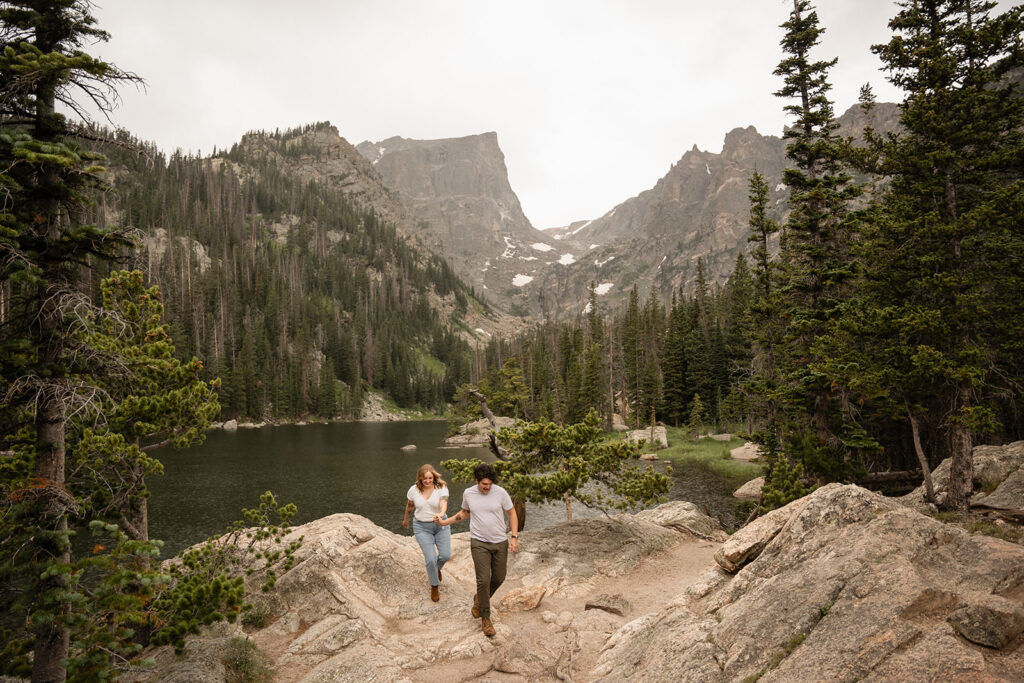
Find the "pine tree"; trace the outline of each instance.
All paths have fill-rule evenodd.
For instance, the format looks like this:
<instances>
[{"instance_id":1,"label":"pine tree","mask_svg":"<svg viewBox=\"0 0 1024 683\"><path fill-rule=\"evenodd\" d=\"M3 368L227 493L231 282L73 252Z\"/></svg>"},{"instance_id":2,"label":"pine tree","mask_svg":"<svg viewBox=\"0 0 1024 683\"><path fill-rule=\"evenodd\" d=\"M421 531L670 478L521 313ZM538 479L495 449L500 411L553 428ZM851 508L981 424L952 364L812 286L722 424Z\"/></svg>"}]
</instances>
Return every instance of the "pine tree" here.
<instances>
[{"instance_id":1,"label":"pine tree","mask_svg":"<svg viewBox=\"0 0 1024 683\"><path fill-rule=\"evenodd\" d=\"M677 297L673 296L670 312L668 326L662 351L663 389L661 411L666 421L678 427L686 417L685 406L693 394L687 382L686 348L685 344L687 319L685 302L681 294Z\"/></svg>"},{"instance_id":2,"label":"pine tree","mask_svg":"<svg viewBox=\"0 0 1024 683\"><path fill-rule=\"evenodd\" d=\"M782 25L786 32L781 43L785 55L774 73L784 78L784 85L776 95L797 101L784 107L796 119L786 131L787 155L795 166L784 170L783 179L790 191L790 214L782 241L781 258L788 325L784 341L785 359L786 402L790 415L790 434L800 434L809 428L815 438L808 440L798 438L786 446L790 448L809 443L810 449L798 455L816 475L832 479L844 474L844 455L835 433L835 412L829 378L815 369L815 341L825 336L844 293L851 270L848 202L860 193L843 165L844 147L834 130L838 127L828 95L830 88L828 73L837 60L812 61L811 54L824 30L819 26L817 14L808 0L795 0L789 20Z\"/></svg>"},{"instance_id":3,"label":"pine tree","mask_svg":"<svg viewBox=\"0 0 1024 683\"><path fill-rule=\"evenodd\" d=\"M694 394L688 421L687 426L687 430L692 436L695 439L699 438L707 421L707 412L699 394Z\"/></svg>"},{"instance_id":4,"label":"pine tree","mask_svg":"<svg viewBox=\"0 0 1024 683\"><path fill-rule=\"evenodd\" d=\"M638 453L637 445L622 441L603 440L598 414L592 409L581 422L565 426L547 422L528 422L500 429L497 438L508 450L510 458L493 463L505 486L513 497L534 503L544 503L576 500L588 507L601 510L629 510L661 501L669 489L670 482L668 476L653 471L652 467L641 468L632 464ZM457 481L471 481L473 468L481 462L476 459L464 460L447 460L441 463Z\"/></svg>"},{"instance_id":5,"label":"pine tree","mask_svg":"<svg viewBox=\"0 0 1024 683\"><path fill-rule=\"evenodd\" d=\"M0 83L4 91L0 103L0 184L7 198L0 220L0 239L7 254L0 266L0 282L10 288L11 308L3 323L0 351L4 395L14 398L13 404L30 413L34 421L33 478L19 511L35 551L38 599L30 617L35 631L33 680L64 680L70 638L67 628L69 565L68 516L74 504L64 492L68 414L84 405L90 395L88 362L97 358L74 333L91 306L84 294L83 269L116 257L128 241L123 233L86 224L82 219L90 192L103 188L99 156L81 148L81 141L91 136L55 110L59 101L84 118L84 108L76 98L83 93L104 112L111 111L118 83L139 79L82 51L82 45L109 37L96 27L87 0L54 0L47 2L6 2L0 5Z\"/></svg>"},{"instance_id":6,"label":"pine tree","mask_svg":"<svg viewBox=\"0 0 1024 683\"><path fill-rule=\"evenodd\" d=\"M1019 85L1006 78L1009 70L1022 64L1020 37L1024 29L1024 8L1018 6L992 17L994 3L977 0L916 0L900 3L901 10L890 23L895 35L888 43L874 47L889 74L888 79L908 94L901 106L902 131L883 146L880 166L892 181L866 232L863 258L872 265L866 287L868 300L854 343L870 343L878 352L875 368L887 365L878 382L905 411L927 411L938 430L930 439L953 458L946 506L964 511L973 487L972 435L990 432L996 428L996 413L988 395L1009 392L1018 395L1019 369L1012 359L1020 356L1024 327L1024 273L1018 259L1024 251L1024 100Z\"/></svg>"},{"instance_id":7,"label":"pine tree","mask_svg":"<svg viewBox=\"0 0 1024 683\"><path fill-rule=\"evenodd\" d=\"M105 518L115 520L133 541L149 541L148 526L146 475L163 470L161 464L147 455L155 449L170 445L180 449L200 443L205 439L204 432L220 410L215 392L220 381L202 381L203 365L195 356L187 364L178 360L165 322L160 291L155 287L145 287L141 271L116 271L101 282L103 316L91 335L90 345L109 354L108 371L98 382L108 399L102 407L107 429L89 429L88 444L78 444L70 460L73 470L85 473L89 481L76 478L71 483L81 500L91 493L91 511ZM109 513L103 510L104 505L112 508Z\"/></svg>"},{"instance_id":8,"label":"pine tree","mask_svg":"<svg viewBox=\"0 0 1024 683\"><path fill-rule=\"evenodd\" d=\"M625 392L630 414L622 416L631 424L637 427L641 425L643 418L638 412L641 401L640 380L643 364L643 360L640 325L639 297L635 284L630 293L629 300L622 327L623 378L625 383Z\"/></svg>"},{"instance_id":9,"label":"pine tree","mask_svg":"<svg viewBox=\"0 0 1024 683\"><path fill-rule=\"evenodd\" d=\"M608 415L607 384L607 371L605 360L604 322L598 307L595 282L590 282L587 310L587 331L585 357L583 364L583 385L581 389L581 401L586 410L594 409L603 418Z\"/></svg>"},{"instance_id":10,"label":"pine tree","mask_svg":"<svg viewBox=\"0 0 1024 683\"><path fill-rule=\"evenodd\" d=\"M752 357L740 389L748 399L753 414L749 418L749 430L754 433L756 424L762 428L758 440L765 444L767 438L777 439L777 414L780 401L780 383L778 379L778 352L784 332L784 324L782 319L783 301L779 288L779 264L770 256L769 245L781 227L768 216L768 187L761 173L754 172L749 181L750 222L751 234L748 240L754 245L752 250L754 287L754 298L751 308L752 324L751 349Z\"/></svg>"}]
</instances>

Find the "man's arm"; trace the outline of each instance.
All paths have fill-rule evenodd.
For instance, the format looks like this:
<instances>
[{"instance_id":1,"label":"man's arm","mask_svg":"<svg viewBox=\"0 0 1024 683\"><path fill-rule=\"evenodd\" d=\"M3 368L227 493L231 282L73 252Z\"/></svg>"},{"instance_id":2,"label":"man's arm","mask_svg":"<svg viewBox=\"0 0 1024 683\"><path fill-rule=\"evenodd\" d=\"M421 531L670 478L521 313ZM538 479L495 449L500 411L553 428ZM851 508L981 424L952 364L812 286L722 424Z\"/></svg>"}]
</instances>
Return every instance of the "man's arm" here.
<instances>
[{"instance_id":1,"label":"man's arm","mask_svg":"<svg viewBox=\"0 0 1024 683\"><path fill-rule=\"evenodd\" d=\"M441 515L435 515L434 522L442 526L447 526L457 522L459 522L470 517L470 511L467 509L460 509L460 511L453 516L446 519L441 519Z\"/></svg>"},{"instance_id":2,"label":"man's arm","mask_svg":"<svg viewBox=\"0 0 1024 683\"><path fill-rule=\"evenodd\" d=\"M510 527L509 550L516 553L518 549L518 520L515 508L513 506L508 512Z\"/></svg>"}]
</instances>

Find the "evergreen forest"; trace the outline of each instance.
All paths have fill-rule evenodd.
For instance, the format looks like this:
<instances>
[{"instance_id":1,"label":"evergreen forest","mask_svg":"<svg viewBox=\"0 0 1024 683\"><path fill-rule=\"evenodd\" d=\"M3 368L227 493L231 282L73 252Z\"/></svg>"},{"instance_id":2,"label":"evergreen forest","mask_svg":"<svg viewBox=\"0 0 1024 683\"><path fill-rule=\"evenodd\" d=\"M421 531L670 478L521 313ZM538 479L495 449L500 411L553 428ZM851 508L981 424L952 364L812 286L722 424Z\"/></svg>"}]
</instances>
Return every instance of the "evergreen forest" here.
<instances>
[{"instance_id":1,"label":"evergreen forest","mask_svg":"<svg viewBox=\"0 0 1024 683\"><path fill-rule=\"evenodd\" d=\"M164 154L125 136L102 149L115 173L112 193L96 210L97 224L115 223L135 229L146 248L137 264L162 291L166 314L181 358L201 357L209 378L220 378L221 417L259 420L358 417L367 388L382 391L402 408L441 409L459 383L469 381L468 346L460 333L468 306L483 307L440 257L419 251L371 211L358 208L337 189L289 174L288 161L320 152L301 136L327 123L287 131L251 134L229 151L205 158Z\"/></svg>"}]
</instances>

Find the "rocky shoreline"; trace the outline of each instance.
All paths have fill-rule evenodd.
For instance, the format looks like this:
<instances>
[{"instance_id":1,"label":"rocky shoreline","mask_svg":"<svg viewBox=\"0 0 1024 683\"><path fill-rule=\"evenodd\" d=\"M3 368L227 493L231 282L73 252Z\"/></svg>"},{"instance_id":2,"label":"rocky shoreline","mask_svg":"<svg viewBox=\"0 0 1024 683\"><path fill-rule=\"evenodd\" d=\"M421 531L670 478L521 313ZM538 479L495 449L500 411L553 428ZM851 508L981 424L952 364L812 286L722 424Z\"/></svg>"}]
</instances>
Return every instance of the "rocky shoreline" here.
<instances>
[{"instance_id":1,"label":"rocky shoreline","mask_svg":"<svg viewBox=\"0 0 1024 683\"><path fill-rule=\"evenodd\" d=\"M355 422L384 422L407 421L422 419L442 419L441 416L429 415L421 413L399 413L388 411L384 406L383 401L378 394L370 394L364 404L359 417L343 420L326 419L312 420L282 421L241 422L235 419L219 422L211 423L210 429L220 429L226 431L235 431L239 429L253 429L290 424L295 425L318 424L324 424L336 421Z\"/></svg>"}]
</instances>

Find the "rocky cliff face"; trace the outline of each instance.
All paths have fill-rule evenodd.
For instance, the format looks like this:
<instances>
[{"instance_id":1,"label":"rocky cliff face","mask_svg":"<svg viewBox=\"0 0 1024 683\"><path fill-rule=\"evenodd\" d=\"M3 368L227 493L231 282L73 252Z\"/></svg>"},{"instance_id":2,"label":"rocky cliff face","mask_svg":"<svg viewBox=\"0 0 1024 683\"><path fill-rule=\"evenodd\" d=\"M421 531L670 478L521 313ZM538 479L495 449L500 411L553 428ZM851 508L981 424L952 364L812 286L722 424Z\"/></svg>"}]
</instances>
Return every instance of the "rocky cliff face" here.
<instances>
[{"instance_id":1,"label":"rocky cliff face","mask_svg":"<svg viewBox=\"0 0 1024 683\"><path fill-rule=\"evenodd\" d=\"M557 243L548 235L534 228L524 214L518 199L510 185L503 155L494 132L467 137L436 140L416 140L394 137L378 142L362 142L357 148L391 188L395 189L408 214L413 217L413 230L426 244L445 256L464 280L473 284L491 301L506 306L517 297L517 289L528 282L532 271L542 264L556 261L561 255L552 253Z\"/></svg>"},{"instance_id":2,"label":"rocky cliff face","mask_svg":"<svg viewBox=\"0 0 1024 683\"><path fill-rule=\"evenodd\" d=\"M704 260L708 282L723 282L733 268L738 252L747 250L749 227L748 179L755 170L761 172L769 183L773 218L785 219L788 193L780 178L787 164L784 139L746 127L727 133L720 154L690 149L653 188L624 201L599 218L548 231L539 231L530 224L508 180L504 157L495 133L437 140L415 140L398 137L350 146L333 127L306 133L304 144L318 149L295 162L296 171L306 177L327 180L400 227L401 231L447 258L461 278L499 308L519 315L574 314L585 305L589 283L596 283L600 296L612 303L621 302L635 284L644 293L653 285L666 294L678 286L689 287L697 276L697 258ZM868 116L856 105L839 118L839 135L857 137L867 124L884 133L895 129L899 114L896 105L882 103Z\"/></svg>"},{"instance_id":3,"label":"rocky cliff face","mask_svg":"<svg viewBox=\"0 0 1024 683\"><path fill-rule=\"evenodd\" d=\"M762 134L752 127L733 129L725 137L721 153L711 153L692 148L650 189L619 204L603 216L554 231L565 249L574 255L576 263L566 268L546 270L529 292L533 309L539 308L545 297L582 305L590 282L607 284L602 290L609 301L621 301L635 284L644 294L652 284L666 294L673 288L692 286L697 275L697 258L704 260L708 282L723 282L733 270L738 252L748 252L749 220L748 180L758 170L768 182L772 218L782 221L787 213L788 191L782 183L782 171L787 165L785 141L780 137ZM894 131L899 117L896 105L882 103L868 116L857 106L851 107L839 120L841 136L858 137L868 124L881 133Z\"/></svg>"},{"instance_id":4,"label":"rocky cliff face","mask_svg":"<svg viewBox=\"0 0 1024 683\"><path fill-rule=\"evenodd\" d=\"M372 210L384 220L391 223L409 235L410 221L398 200L396 192L390 188L369 162L340 134L335 126L325 125L310 130L286 142L283 148L268 136L261 133L251 133L244 136L239 144L255 151L261 151L288 169L291 174L305 181L315 180L339 190L363 208Z\"/></svg>"}]
</instances>

